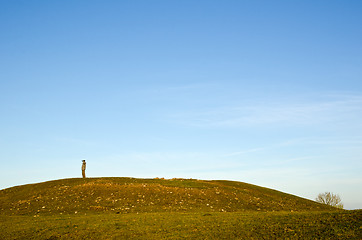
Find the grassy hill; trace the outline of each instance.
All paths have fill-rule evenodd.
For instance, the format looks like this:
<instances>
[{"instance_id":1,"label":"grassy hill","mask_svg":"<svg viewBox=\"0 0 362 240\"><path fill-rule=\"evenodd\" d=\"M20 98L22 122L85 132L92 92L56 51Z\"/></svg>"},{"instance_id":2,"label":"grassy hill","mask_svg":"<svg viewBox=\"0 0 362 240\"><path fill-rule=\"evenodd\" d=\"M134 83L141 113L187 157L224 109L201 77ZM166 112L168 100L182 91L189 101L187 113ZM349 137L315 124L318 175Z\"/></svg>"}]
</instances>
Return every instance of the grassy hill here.
<instances>
[{"instance_id":1,"label":"grassy hill","mask_svg":"<svg viewBox=\"0 0 362 240\"><path fill-rule=\"evenodd\" d=\"M146 179L124 178L95 178L79 179L66 179L13 187L0 191L0 209L2 214L13 215L68 213L105 212L126 213L139 212L229 212L252 211L307 211L338 210L333 208L305 199L270 189L240 182L226 181L208 181L189 179Z\"/></svg>"},{"instance_id":2,"label":"grassy hill","mask_svg":"<svg viewBox=\"0 0 362 240\"><path fill-rule=\"evenodd\" d=\"M362 239L362 211L351 211L341 210L295 196L270 189L240 182L226 181L209 181L189 179L169 179L101 178L89 178L85 179L66 179L26 185L0 190L0 239L48 239L204 239Z\"/></svg>"}]
</instances>

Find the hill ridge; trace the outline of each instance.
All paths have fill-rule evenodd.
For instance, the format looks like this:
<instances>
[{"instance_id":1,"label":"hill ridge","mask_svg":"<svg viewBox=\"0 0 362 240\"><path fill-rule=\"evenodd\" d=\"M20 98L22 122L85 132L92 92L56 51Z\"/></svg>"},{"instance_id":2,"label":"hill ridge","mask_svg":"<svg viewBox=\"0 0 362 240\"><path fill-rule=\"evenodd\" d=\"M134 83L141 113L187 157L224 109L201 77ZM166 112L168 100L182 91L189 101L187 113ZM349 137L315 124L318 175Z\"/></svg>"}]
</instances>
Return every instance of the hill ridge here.
<instances>
[{"instance_id":1,"label":"hill ridge","mask_svg":"<svg viewBox=\"0 0 362 240\"><path fill-rule=\"evenodd\" d=\"M91 212L129 213L148 212L231 212L254 211L329 211L338 209L303 198L275 190L241 182L222 180L175 179L162 179L158 178L148 179L117 177L104 177L102 178L76 178L62 179L18 186L0 190L0 206L1 214L12 215L28 215L73 213L77 214Z\"/></svg>"}]
</instances>

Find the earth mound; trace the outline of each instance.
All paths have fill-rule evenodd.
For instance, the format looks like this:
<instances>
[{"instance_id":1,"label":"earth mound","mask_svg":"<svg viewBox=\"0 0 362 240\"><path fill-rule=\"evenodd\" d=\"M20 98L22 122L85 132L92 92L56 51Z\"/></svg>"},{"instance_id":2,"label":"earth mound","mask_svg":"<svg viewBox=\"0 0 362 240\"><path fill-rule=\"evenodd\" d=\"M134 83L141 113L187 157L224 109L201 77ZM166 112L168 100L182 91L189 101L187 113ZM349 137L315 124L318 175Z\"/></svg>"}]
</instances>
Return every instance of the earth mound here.
<instances>
[{"instance_id":1,"label":"earth mound","mask_svg":"<svg viewBox=\"0 0 362 240\"><path fill-rule=\"evenodd\" d=\"M329 211L337 209L316 202L278 191L241 182L215 180L211 181L191 179L157 179L115 178L89 178L83 179L75 178L73 179L64 179L34 184L24 185L5 189L0 191L0 206L1 214L8 215L52 214L57 213L62 214L96 212L132 213L155 212L231 212L254 211Z\"/></svg>"}]
</instances>

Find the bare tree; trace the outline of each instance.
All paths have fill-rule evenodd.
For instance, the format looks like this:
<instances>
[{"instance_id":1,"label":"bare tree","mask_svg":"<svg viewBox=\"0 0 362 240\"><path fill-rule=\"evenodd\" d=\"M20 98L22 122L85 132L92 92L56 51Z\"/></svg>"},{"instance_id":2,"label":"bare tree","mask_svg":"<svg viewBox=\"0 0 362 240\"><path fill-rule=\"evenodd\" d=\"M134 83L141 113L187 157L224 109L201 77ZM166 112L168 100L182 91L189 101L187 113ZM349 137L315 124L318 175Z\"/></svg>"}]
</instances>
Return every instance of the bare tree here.
<instances>
[{"instance_id":1,"label":"bare tree","mask_svg":"<svg viewBox=\"0 0 362 240\"><path fill-rule=\"evenodd\" d=\"M320 193L316 199L317 202L325 204L338 208L343 209L343 204L339 195L338 194L334 194L329 192L324 192L326 193Z\"/></svg>"}]
</instances>

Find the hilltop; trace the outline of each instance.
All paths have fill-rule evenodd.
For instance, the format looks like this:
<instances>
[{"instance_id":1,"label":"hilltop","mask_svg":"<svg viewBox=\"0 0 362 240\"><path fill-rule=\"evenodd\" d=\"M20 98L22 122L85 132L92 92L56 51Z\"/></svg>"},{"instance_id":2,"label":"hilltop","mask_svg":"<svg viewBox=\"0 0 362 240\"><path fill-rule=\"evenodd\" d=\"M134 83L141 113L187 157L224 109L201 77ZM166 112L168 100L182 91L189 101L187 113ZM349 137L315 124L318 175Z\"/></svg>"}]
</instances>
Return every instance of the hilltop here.
<instances>
[{"instance_id":1,"label":"hilltop","mask_svg":"<svg viewBox=\"0 0 362 240\"><path fill-rule=\"evenodd\" d=\"M0 191L0 209L2 215L49 215L57 213L64 214L99 212L118 213L116 214L129 213L175 212L233 212L254 211L263 212L286 211L337 211L337 209L316 202L278 191L241 182L215 180L211 181L190 179L147 179L125 178L89 178L83 179L75 178L51 181L8 188Z\"/></svg>"}]
</instances>

